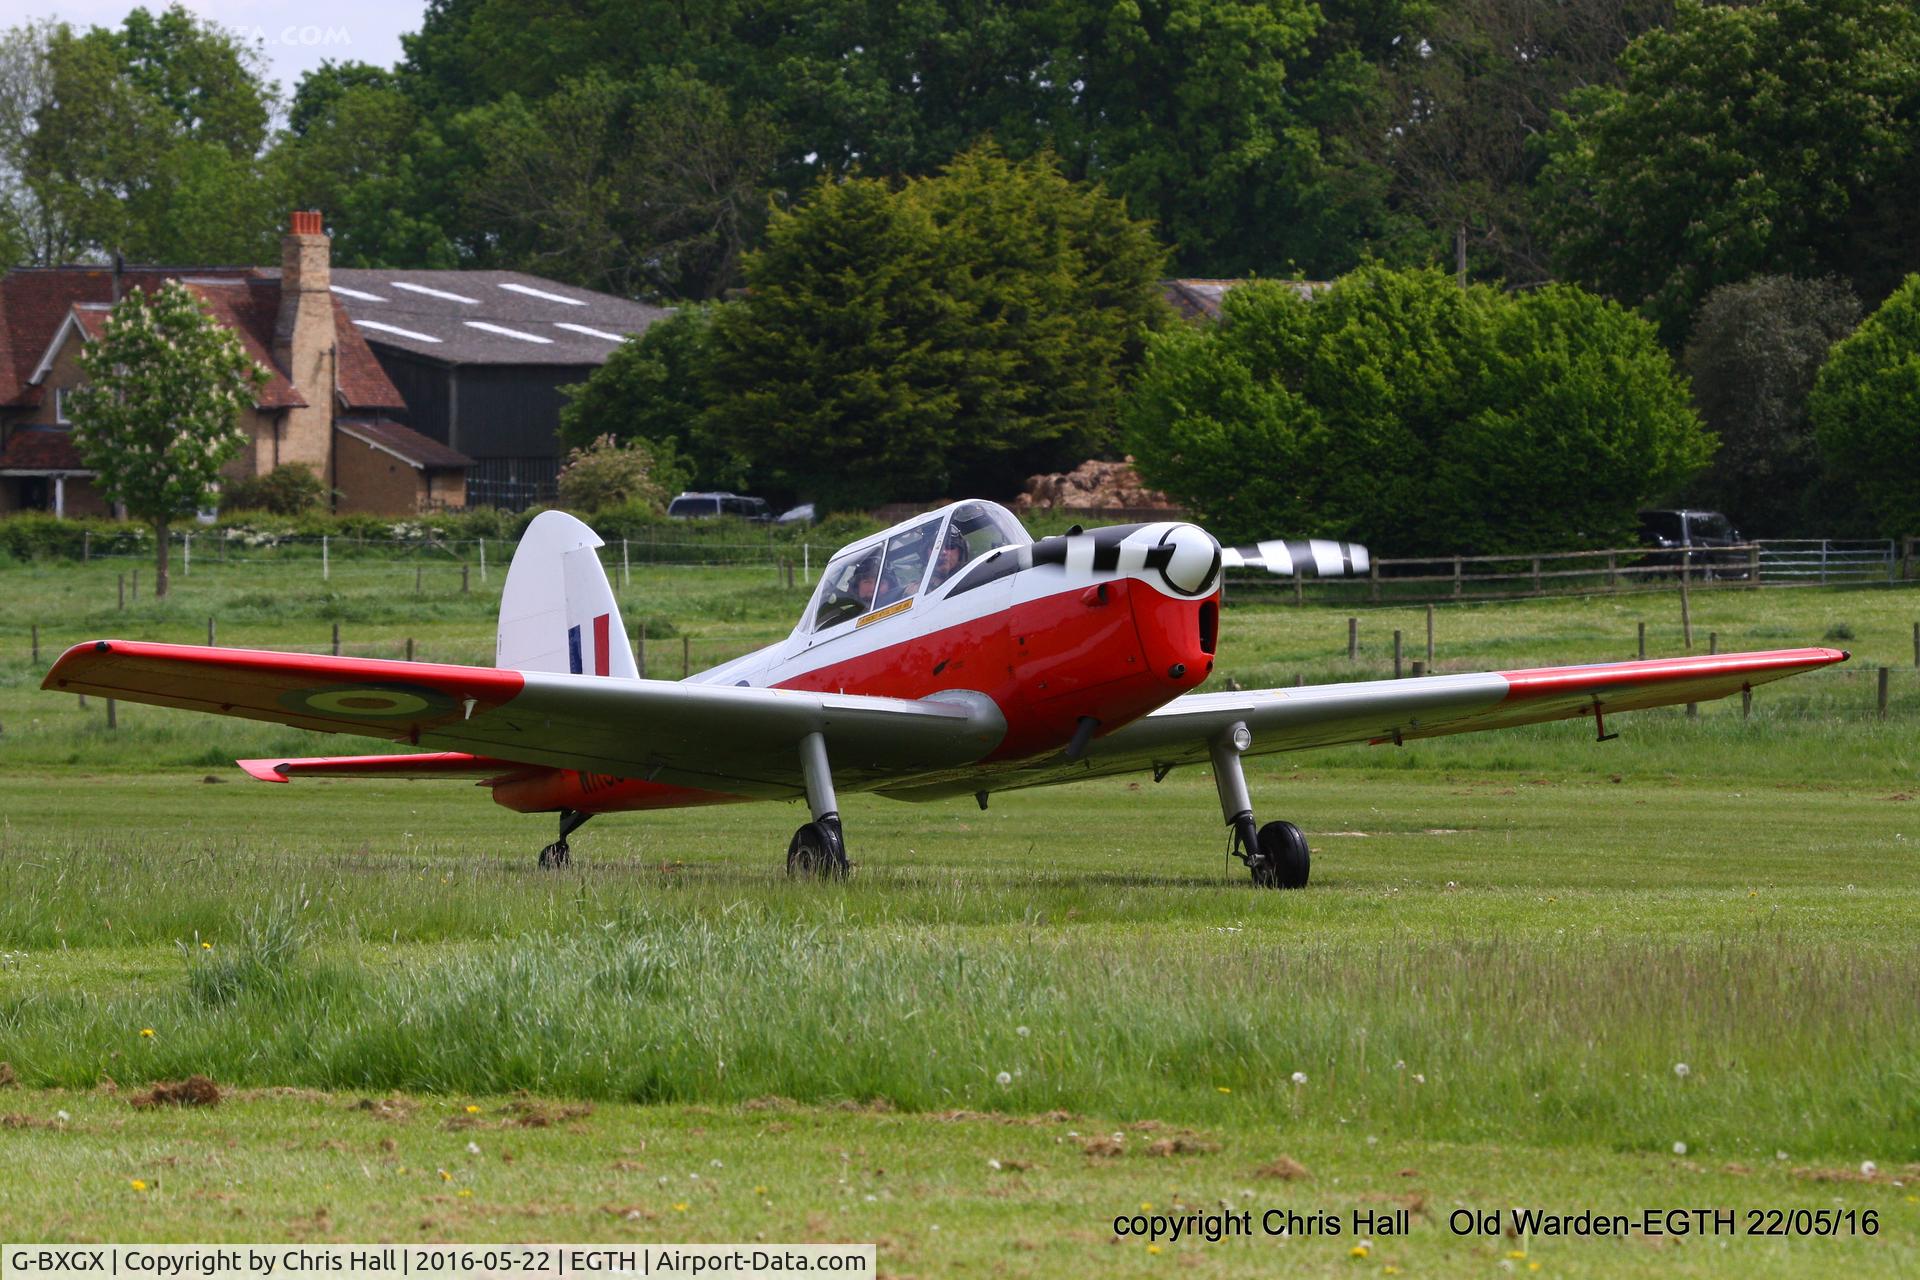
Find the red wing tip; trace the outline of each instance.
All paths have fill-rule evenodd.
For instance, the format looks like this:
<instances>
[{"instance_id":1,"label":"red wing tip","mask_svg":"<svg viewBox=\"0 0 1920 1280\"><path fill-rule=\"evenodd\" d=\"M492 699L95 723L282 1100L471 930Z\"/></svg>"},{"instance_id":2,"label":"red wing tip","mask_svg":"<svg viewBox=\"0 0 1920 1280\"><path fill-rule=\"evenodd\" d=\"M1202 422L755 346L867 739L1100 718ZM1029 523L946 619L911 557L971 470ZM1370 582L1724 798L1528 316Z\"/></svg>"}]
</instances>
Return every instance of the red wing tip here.
<instances>
[{"instance_id":1,"label":"red wing tip","mask_svg":"<svg viewBox=\"0 0 1920 1280\"><path fill-rule=\"evenodd\" d=\"M238 760L234 763L250 776L260 781L286 784L290 779L283 770L284 761L275 760L252 759L250 760Z\"/></svg>"}]
</instances>

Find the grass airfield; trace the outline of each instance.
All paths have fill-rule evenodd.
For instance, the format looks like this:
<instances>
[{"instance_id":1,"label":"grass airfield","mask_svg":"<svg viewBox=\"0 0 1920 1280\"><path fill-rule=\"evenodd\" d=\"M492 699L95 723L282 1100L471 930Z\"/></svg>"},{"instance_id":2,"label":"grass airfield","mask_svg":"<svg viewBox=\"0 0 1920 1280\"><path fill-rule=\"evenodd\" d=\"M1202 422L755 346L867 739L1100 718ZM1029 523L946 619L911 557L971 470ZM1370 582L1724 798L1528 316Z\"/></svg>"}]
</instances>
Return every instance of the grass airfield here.
<instances>
[{"instance_id":1,"label":"grass airfield","mask_svg":"<svg viewBox=\"0 0 1920 1280\"><path fill-rule=\"evenodd\" d=\"M845 807L856 876L845 886L787 884L779 860L800 809L769 806L597 819L574 838L575 868L543 877L530 866L551 821L508 813L462 784L249 783L227 763L234 755L355 751L349 740L123 705L110 732L100 708L35 689L60 645L100 635L202 641L212 612L224 643L321 649L340 618L349 651L486 661L493 597L448 582L412 597L413 569L337 562L326 585L296 566L197 567L165 607L112 608L115 565L0 567L0 1060L12 1064L0 1213L10 1239L878 1240L885 1273L1056 1275L1098 1265L1122 1274L1911 1274L1920 1269L1920 733L1920 679L1896 669L1890 718L1873 715L1872 666L1908 664L1916 597L1903 590L1697 592L1696 649L1841 643L1856 662L1758 691L1751 720L1733 703L1620 717L1604 746L1581 724L1259 760L1248 770L1261 817L1297 820L1315 845L1314 887L1302 894L1256 893L1226 860L1211 780L1200 770L925 807L856 796ZM1681 651L1672 596L1442 607L1435 654L1440 671L1630 657L1643 619L1652 655ZM1243 604L1225 615L1221 677L1252 684L1367 678L1389 670L1393 628L1421 655L1425 614L1413 609ZM1615 1212L1694 1207L1874 1210L1875 1236L1565 1239L1455 1236L1452 1210L1514 1206ZM751 569L637 572L622 607L701 666L773 638L800 603ZM1336 1212L1343 1235L1147 1244L1113 1237L1115 1215L1217 1208ZM214 1109L132 1108L139 1086L199 1071L229 1091ZM1411 1235L1354 1237L1353 1213L1407 1207ZM1345 659L1347 615L1361 617L1361 660ZM26 661L27 626L38 620L44 661Z\"/></svg>"}]
</instances>

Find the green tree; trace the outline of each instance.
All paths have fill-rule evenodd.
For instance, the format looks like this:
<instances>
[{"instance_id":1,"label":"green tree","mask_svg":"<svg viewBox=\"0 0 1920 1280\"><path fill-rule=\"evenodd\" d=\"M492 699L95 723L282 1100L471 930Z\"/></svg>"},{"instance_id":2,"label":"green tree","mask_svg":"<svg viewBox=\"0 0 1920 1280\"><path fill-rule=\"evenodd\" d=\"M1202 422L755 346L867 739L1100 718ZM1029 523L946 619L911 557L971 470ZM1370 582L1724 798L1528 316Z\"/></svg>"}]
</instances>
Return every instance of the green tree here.
<instances>
[{"instance_id":1,"label":"green tree","mask_svg":"<svg viewBox=\"0 0 1920 1280\"><path fill-rule=\"evenodd\" d=\"M1566 276L1648 312L1671 345L1679 345L1696 304L1714 287L1763 272L1847 278L1864 299L1879 299L1912 264L1911 241L1920 225L1920 14L1908 0L1768 0L1748 6L1710 6L1683 0L1672 28L1643 34L1623 53L1624 86L1581 92L1548 134L1537 210L1553 242L1554 261Z\"/></svg>"},{"instance_id":2,"label":"green tree","mask_svg":"<svg viewBox=\"0 0 1920 1280\"><path fill-rule=\"evenodd\" d=\"M1768 275L1717 288L1708 294L1695 316L1684 358L1698 409L1721 443L1713 463L1692 488L1702 505L1727 511L1747 533L1774 537L1802 535L1834 528L1830 518L1809 503L1817 493L1821 469L1807 407L1815 377L1833 344L1853 331L1861 313L1858 301L1845 282Z\"/></svg>"},{"instance_id":3,"label":"green tree","mask_svg":"<svg viewBox=\"0 0 1920 1280\"><path fill-rule=\"evenodd\" d=\"M670 448L659 448L641 440L620 441L606 434L585 447L571 450L558 476L557 487L561 503L571 509L590 512L638 504L656 515L664 512L666 503L685 478L673 461Z\"/></svg>"},{"instance_id":4,"label":"green tree","mask_svg":"<svg viewBox=\"0 0 1920 1280\"><path fill-rule=\"evenodd\" d=\"M70 398L74 442L104 496L153 527L156 537L155 596L167 595L170 523L212 503L221 465L238 453L248 439L238 420L267 379L234 334L217 323L185 285L171 279L154 291L133 290L107 314L98 340L86 344L80 361L87 380Z\"/></svg>"},{"instance_id":5,"label":"green tree","mask_svg":"<svg viewBox=\"0 0 1920 1280\"><path fill-rule=\"evenodd\" d=\"M1314 297L1285 284L1256 284L1232 291L1214 328L1179 327L1157 336L1125 415L1128 445L1145 480L1185 501L1225 537L1325 535L1358 539L1388 554L1527 550L1609 543L1625 535L1641 502L1685 480L1712 448L1687 404L1685 389L1646 323L1601 300L1561 287L1514 299L1482 285L1463 290L1438 271L1399 272L1376 267L1359 270Z\"/></svg>"},{"instance_id":6,"label":"green tree","mask_svg":"<svg viewBox=\"0 0 1920 1280\"><path fill-rule=\"evenodd\" d=\"M49 247L63 257L79 252L122 252L132 258L156 262L255 261L271 251L281 205L261 158L275 88L262 77L260 53L223 29L175 5L158 16L136 8L118 30L96 27L80 35L61 24L44 33L45 87L23 147L22 170L39 203L48 209Z\"/></svg>"},{"instance_id":7,"label":"green tree","mask_svg":"<svg viewBox=\"0 0 1920 1280\"><path fill-rule=\"evenodd\" d=\"M1835 345L1817 377L1809 405L1821 458L1839 483L1853 487L1879 536L1904 537L1920 532L1920 274L1912 275L1850 336Z\"/></svg>"},{"instance_id":8,"label":"green tree","mask_svg":"<svg viewBox=\"0 0 1920 1280\"><path fill-rule=\"evenodd\" d=\"M1111 196L1062 179L1047 156L1016 163L984 148L959 159L946 174L895 190L875 179L822 184L793 212L774 216L763 248L747 258L747 296L722 308L713 325L714 424L734 447L768 469L770 480L829 505L850 506L968 492L1011 493L1030 468L1056 469L1105 446L1131 352L1159 313L1156 282L1160 256L1145 226L1127 219Z\"/></svg>"},{"instance_id":9,"label":"green tree","mask_svg":"<svg viewBox=\"0 0 1920 1280\"><path fill-rule=\"evenodd\" d=\"M560 411L560 437L567 444L583 448L604 435L619 441L642 440L672 445L675 456L690 469L692 484L700 488L733 489L748 487L750 462L713 431L705 417L717 398L711 367L711 331L715 305L691 305L650 326L641 336L629 338L584 382L562 388L567 398Z\"/></svg>"},{"instance_id":10,"label":"green tree","mask_svg":"<svg viewBox=\"0 0 1920 1280\"><path fill-rule=\"evenodd\" d=\"M498 261L586 286L626 294L655 291L678 297L711 298L736 281L740 256L763 219L766 177L773 159L773 136L764 117L732 110L725 93L685 76L663 73L642 81L622 82L597 73L570 82L537 103L512 96L463 117L488 161L466 192L477 219L498 230Z\"/></svg>"}]
</instances>

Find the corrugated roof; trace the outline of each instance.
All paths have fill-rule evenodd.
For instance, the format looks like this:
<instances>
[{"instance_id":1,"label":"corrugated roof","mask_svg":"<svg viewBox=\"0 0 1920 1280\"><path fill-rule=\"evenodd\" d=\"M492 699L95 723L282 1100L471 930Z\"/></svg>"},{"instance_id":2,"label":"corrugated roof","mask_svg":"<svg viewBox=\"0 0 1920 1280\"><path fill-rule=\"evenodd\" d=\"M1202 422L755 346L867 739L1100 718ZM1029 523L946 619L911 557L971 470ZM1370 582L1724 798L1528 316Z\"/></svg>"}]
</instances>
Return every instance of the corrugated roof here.
<instances>
[{"instance_id":1,"label":"corrugated roof","mask_svg":"<svg viewBox=\"0 0 1920 1280\"><path fill-rule=\"evenodd\" d=\"M426 469L465 468L473 466L473 460L460 452L396 422L385 419L342 419L335 424L338 430L376 448L390 453L418 468Z\"/></svg>"},{"instance_id":2,"label":"corrugated roof","mask_svg":"<svg viewBox=\"0 0 1920 1280\"><path fill-rule=\"evenodd\" d=\"M626 335L639 334L672 311L518 272L335 269L331 281L335 297L367 342L447 364L596 365L603 363Z\"/></svg>"},{"instance_id":3,"label":"corrugated roof","mask_svg":"<svg viewBox=\"0 0 1920 1280\"><path fill-rule=\"evenodd\" d=\"M0 406L27 406L39 403L41 389L28 381L61 326L78 305L80 322L92 336L97 306L111 303L114 273L106 267L15 268L0 279ZM307 403L271 356L280 296L278 273L248 268L172 268L133 267L122 273L123 287L151 289L168 279L180 279L208 305L218 320L238 333L249 354L268 372L270 380L256 403L268 409ZM402 408L405 403L335 297L335 315L338 390L348 407L366 409Z\"/></svg>"}]
</instances>

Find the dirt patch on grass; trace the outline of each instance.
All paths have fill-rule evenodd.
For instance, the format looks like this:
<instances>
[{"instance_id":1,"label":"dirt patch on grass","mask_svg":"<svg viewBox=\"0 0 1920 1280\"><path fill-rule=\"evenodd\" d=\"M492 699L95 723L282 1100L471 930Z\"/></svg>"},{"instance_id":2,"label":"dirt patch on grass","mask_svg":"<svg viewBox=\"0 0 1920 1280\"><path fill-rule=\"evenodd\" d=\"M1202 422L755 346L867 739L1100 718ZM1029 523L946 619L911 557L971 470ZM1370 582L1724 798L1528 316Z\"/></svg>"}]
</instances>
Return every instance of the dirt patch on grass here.
<instances>
[{"instance_id":1,"label":"dirt patch on grass","mask_svg":"<svg viewBox=\"0 0 1920 1280\"><path fill-rule=\"evenodd\" d=\"M368 1113L382 1119L394 1121L405 1121L411 1119L419 1104L396 1095L381 1099L362 1098L349 1109Z\"/></svg>"},{"instance_id":2,"label":"dirt patch on grass","mask_svg":"<svg viewBox=\"0 0 1920 1280\"><path fill-rule=\"evenodd\" d=\"M1307 1168L1298 1161L1287 1155L1281 1155L1274 1160L1254 1170L1254 1176L1260 1178L1293 1181L1310 1179L1311 1175Z\"/></svg>"},{"instance_id":3,"label":"dirt patch on grass","mask_svg":"<svg viewBox=\"0 0 1920 1280\"><path fill-rule=\"evenodd\" d=\"M11 1130L44 1127L50 1128L55 1126L51 1121L40 1120L21 1113L8 1113L0 1116L0 1129Z\"/></svg>"},{"instance_id":4,"label":"dirt patch on grass","mask_svg":"<svg viewBox=\"0 0 1920 1280\"><path fill-rule=\"evenodd\" d=\"M18 1087L17 1077L10 1062L0 1061L0 1088L14 1088Z\"/></svg>"},{"instance_id":5,"label":"dirt patch on grass","mask_svg":"<svg viewBox=\"0 0 1920 1280\"><path fill-rule=\"evenodd\" d=\"M188 1107L210 1107L218 1105L222 1099L222 1092L214 1081L203 1075L193 1075L181 1081L156 1083L146 1092L134 1095L128 1099L130 1107L143 1110L166 1106Z\"/></svg>"},{"instance_id":6,"label":"dirt patch on grass","mask_svg":"<svg viewBox=\"0 0 1920 1280\"><path fill-rule=\"evenodd\" d=\"M558 1106L548 1106L532 1099L515 1098L504 1107L509 1116L508 1124L524 1128L547 1128L555 1125L583 1120L595 1113L592 1104L577 1104Z\"/></svg>"},{"instance_id":7,"label":"dirt patch on grass","mask_svg":"<svg viewBox=\"0 0 1920 1280\"><path fill-rule=\"evenodd\" d=\"M1081 1145L1083 1153L1094 1159L1116 1158L1124 1154L1125 1146L1123 1142L1109 1136L1097 1136L1083 1140Z\"/></svg>"},{"instance_id":8,"label":"dirt patch on grass","mask_svg":"<svg viewBox=\"0 0 1920 1280\"><path fill-rule=\"evenodd\" d=\"M1170 1157L1195 1154L1209 1154L1220 1150L1220 1144L1205 1139L1194 1133L1181 1133L1154 1141L1144 1148L1145 1154L1151 1157Z\"/></svg>"}]
</instances>

